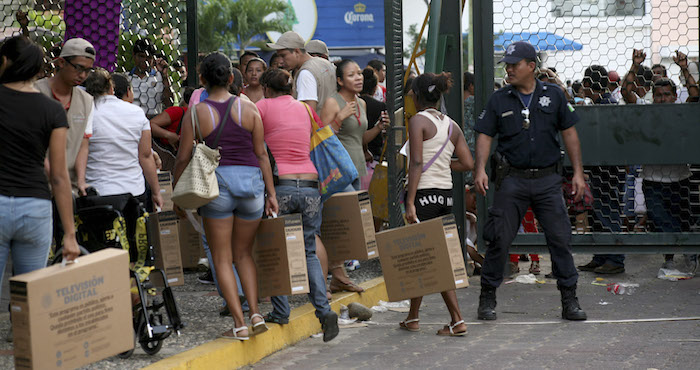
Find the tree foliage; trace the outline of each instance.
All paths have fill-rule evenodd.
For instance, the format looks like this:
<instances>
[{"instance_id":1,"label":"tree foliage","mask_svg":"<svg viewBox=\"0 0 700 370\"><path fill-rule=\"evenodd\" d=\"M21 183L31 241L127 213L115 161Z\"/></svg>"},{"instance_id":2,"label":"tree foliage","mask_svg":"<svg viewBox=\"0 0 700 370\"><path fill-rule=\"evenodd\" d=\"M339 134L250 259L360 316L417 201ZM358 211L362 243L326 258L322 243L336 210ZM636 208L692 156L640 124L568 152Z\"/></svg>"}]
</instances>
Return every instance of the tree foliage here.
<instances>
[{"instance_id":1,"label":"tree foliage","mask_svg":"<svg viewBox=\"0 0 700 370\"><path fill-rule=\"evenodd\" d=\"M285 16L285 12L289 11L290 7L285 0L211 0L199 7L198 18L199 34L198 39L200 52L210 52L222 49L227 55L232 55L236 50L241 53L251 46L262 46L265 42L256 37L271 31L284 32L289 31L291 27Z\"/></svg>"}]
</instances>

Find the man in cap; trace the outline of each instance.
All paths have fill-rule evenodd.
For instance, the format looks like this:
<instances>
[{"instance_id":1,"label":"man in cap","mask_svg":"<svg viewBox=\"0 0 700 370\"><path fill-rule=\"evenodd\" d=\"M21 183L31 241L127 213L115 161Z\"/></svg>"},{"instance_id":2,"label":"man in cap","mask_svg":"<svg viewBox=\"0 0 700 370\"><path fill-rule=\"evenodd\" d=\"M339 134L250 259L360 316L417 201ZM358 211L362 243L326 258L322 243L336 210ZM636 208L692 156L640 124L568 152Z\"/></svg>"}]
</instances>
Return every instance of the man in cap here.
<instances>
[{"instance_id":1,"label":"man in cap","mask_svg":"<svg viewBox=\"0 0 700 370\"><path fill-rule=\"evenodd\" d=\"M69 127L66 146L66 161L74 190L79 190L84 196L87 185L85 181L85 173L88 155L88 140L92 134L93 114L93 97L79 87L93 70L96 51L91 43L81 38L74 38L66 41L55 63L57 70L54 76L38 80L35 85L43 94L60 102L66 111Z\"/></svg>"},{"instance_id":2,"label":"man in cap","mask_svg":"<svg viewBox=\"0 0 700 370\"><path fill-rule=\"evenodd\" d=\"M322 58L314 58L306 51L304 39L297 33L293 31L287 31L274 43L268 43L267 46L278 51L277 53L283 58L285 67L292 72L295 80L295 98L306 103L317 112L320 112L326 99L330 97L336 90L335 68L330 62Z\"/></svg>"},{"instance_id":3,"label":"man in cap","mask_svg":"<svg viewBox=\"0 0 700 370\"><path fill-rule=\"evenodd\" d=\"M578 117L559 86L534 79L537 56L534 47L526 42L515 42L508 47L505 56L500 62L506 64L507 86L496 91L489 100L485 109L479 117L474 130L479 132L476 149L475 187L484 196L489 188L489 179L485 169L493 138L498 134L498 145L491 161L495 195L484 229L484 239L488 244L482 269L478 316L482 320L496 320L496 288L502 283L510 245L528 208L531 207L544 230L552 260L553 270L562 299L562 318L570 320L584 320L588 317L580 307L576 296L577 272L570 249L571 224L561 191L562 185L560 148L557 137L560 132L566 146L574 171L572 183L576 200L582 199L585 187L579 139L574 124L578 121Z\"/></svg>"},{"instance_id":4,"label":"man in cap","mask_svg":"<svg viewBox=\"0 0 700 370\"><path fill-rule=\"evenodd\" d=\"M306 45L306 50L311 56L318 57L329 60L329 51L327 46L324 41L318 40L310 40Z\"/></svg>"},{"instance_id":5,"label":"man in cap","mask_svg":"<svg viewBox=\"0 0 700 370\"><path fill-rule=\"evenodd\" d=\"M148 39L139 39L134 44L132 51L133 55L134 67L129 73L128 77L132 85L134 96L134 104L140 106L146 114L149 119L161 113L163 109L172 106L173 98L168 71L169 67L167 62L160 56L156 58L156 49Z\"/></svg>"}]
</instances>

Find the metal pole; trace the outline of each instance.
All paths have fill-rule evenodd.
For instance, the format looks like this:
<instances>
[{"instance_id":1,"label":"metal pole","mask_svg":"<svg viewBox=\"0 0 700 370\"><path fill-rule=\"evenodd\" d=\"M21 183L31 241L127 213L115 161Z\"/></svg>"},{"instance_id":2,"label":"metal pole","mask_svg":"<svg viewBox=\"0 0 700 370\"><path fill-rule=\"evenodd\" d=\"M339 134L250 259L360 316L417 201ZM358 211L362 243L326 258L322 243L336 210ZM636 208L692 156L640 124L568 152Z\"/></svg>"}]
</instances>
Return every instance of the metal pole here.
<instances>
[{"instance_id":1,"label":"metal pole","mask_svg":"<svg viewBox=\"0 0 700 370\"><path fill-rule=\"evenodd\" d=\"M474 38L474 60L475 80L475 114L479 114L484 109L489 98L493 92L494 86L494 68L493 23L493 4L492 0L473 0L474 7L471 15L473 24ZM487 216L487 198L477 195L478 233L478 239L477 246L480 251L485 251L485 245L483 241L483 229Z\"/></svg>"},{"instance_id":2,"label":"metal pole","mask_svg":"<svg viewBox=\"0 0 700 370\"><path fill-rule=\"evenodd\" d=\"M198 85L197 63L198 59L198 42L197 38L198 34L197 15L197 0L187 0L186 7L187 33L187 66L188 72L187 85L196 88Z\"/></svg>"},{"instance_id":3,"label":"metal pole","mask_svg":"<svg viewBox=\"0 0 700 370\"><path fill-rule=\"evenodd\" d=\"M437 67L439 43L438 42L440 30L440 21L442 13L442 0L432 0L430 4L430 14L428 34L427 53L426 51L425 57L426 63L424 72L429 72L436 73L438 66Z\"/></svg>"}]
</instances>

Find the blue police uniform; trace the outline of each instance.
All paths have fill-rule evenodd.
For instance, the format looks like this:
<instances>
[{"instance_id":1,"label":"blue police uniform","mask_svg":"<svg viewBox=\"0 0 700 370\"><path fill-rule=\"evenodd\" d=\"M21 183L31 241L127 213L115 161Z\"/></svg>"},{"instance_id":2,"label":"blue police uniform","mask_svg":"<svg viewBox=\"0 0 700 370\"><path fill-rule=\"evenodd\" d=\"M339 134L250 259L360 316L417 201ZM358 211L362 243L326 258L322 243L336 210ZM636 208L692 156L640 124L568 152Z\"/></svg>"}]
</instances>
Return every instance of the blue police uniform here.
<instances>
[{"instance_id":1,"label":"blue police uniform","mask_svg":"<svg viewBox=\"0 0 700 370\"><path fill-rule=\"evenodd\" d=\"M578 275L570 250L571 226L562 193L562 177L556 170L561 154L558 132L572 127L579 119L572 106L568 103L562 90L556 85L536 80L536 87L528 102L513 86L506 86L493 94L475 126L475 131L493 137L498 136L496 150L504 156L512 168L496 191L484 229L484 239L488 244L481 276L481 284L495 288L502 284L505 266L508 260L509 248L518 231L519 225L530 205L544 230L552 260L553 272L560 287L575 287Z\"/></svg>"}]
</instances>

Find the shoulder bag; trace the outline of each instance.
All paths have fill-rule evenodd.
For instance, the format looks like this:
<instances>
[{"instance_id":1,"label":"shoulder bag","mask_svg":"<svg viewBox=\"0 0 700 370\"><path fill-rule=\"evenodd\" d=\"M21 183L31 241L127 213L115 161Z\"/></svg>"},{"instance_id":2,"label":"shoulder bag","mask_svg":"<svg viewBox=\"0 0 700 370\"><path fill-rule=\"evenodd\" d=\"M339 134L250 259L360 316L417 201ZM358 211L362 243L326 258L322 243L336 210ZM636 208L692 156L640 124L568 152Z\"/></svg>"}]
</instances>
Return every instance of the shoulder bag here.
<instances>
[{"instance_id":1,"label":"shoulder bag","mask_svg":"<svg viewBox=\"0 0 700 370\"><path fill-rule=\"evenodd\" d=\"M219 129L213 144L214 148L208 147L204 141L200 129L195 108L190 109L195 140L192 156L190 161L180 177L173 191L172 199L175 204L184 209L196 209L207 204L219 196L219 189L215 171L219 164L220 158L220 153L218 143L223 131L224 126L230 113L234 100L239 99L238 108L240 113L240 98L232 97L224 114L220 119Z\"/></svg>"},{"instance_id":2,"label":"shoulder bag","mask_svg":"<svg viewBox=\"0 0 700 370\"><path fill-rule=\"evenodd\" d=\"M309 106L302 102L306 108L313 128L310 145L310 158L317 170L319 178L321 198L324 203L332 195L343 190L357 178L359 174L349 154L333 131L330 125L320 128L318 124L315 120Z\"/></svg>"}]
</instances>

